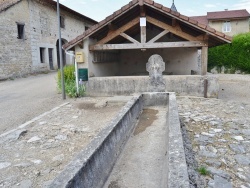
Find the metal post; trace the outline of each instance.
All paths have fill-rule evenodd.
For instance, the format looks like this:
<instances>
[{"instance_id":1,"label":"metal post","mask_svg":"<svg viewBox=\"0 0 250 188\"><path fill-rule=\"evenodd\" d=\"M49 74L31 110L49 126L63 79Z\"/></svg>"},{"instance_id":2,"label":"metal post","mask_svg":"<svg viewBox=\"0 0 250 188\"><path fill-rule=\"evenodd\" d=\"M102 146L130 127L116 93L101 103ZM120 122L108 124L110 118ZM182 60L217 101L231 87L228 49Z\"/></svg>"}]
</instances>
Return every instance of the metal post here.
<instances>
[{"instance_id":1,"label":"metal post","mask_svg":"<svg viewBox=\"0 0 250 188\"><path fill-rule=\"evenodd\" d=\"M59 41L59 46L60 64L61 78L62 92L62 96L63 100L66 99L65 89L64 76L63 68L62 55L62 49L61 34L60 18L60 11L59 4L59 0L57 0L57 11L58 21L58 25Z\"/></svg>"},{"instance_id":2,"label":"metal post","mask_svg":"<svg viewBox=\"0 0 250 188\"><path fill-rule=\"evenodd\" d=\"M78 64L76 60L76 57L75 59L75 71L76 83L77 93L79 96L79 79L78 68Z\"/></svg>"}]
</instances>

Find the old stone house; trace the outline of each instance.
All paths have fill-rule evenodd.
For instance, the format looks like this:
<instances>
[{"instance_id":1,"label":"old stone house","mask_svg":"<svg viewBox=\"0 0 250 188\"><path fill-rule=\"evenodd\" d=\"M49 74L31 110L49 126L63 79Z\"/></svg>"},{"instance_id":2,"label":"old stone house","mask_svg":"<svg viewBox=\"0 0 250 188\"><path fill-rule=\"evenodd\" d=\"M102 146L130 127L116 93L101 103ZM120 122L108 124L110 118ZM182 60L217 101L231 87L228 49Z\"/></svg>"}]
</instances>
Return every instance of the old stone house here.
<instances>
[{"instance_id":1,"label":"old stone house","mask_svg":"<svg viewBox=\"0 0 250 188\"><path fill-rule=\"evenodd\" d=\"M204 89L193 86L199 83L201 88L205 78L204 76L189 77L193 71L199 75L206 75L207 71L207 59L208 47L215 46L231 42L231 37L219 32L214 29L195 20L181 14L151 0L133 0L102 21L95 25L79 36L63 46L64 50L71 50L84 53L85 61L80 67L87 69L89 79L87 84L88 92L93 91L92 94L105 93L108 95L119 94L129 94L135 92L147 91L147 87L148 73L146 69L146 63L151 55L156 54L161 56L166 65L163 75L186 75L183 77L165 76L164 78L168 84L166 90L183 92L185 86L190 92L199 90L200 93ZM199 49L201 53L200 61L198 53Z\"/></svg>"},{"instance_id":2,"label":"old stone house","mask_svg":"<svg viewBox=\"0 0 250 188\"><path fill-rule=\"evenodd\" d=\"M230 36L237 35L235 34L245 33L250 31L250 15L246 9L242 9L244 10L229 10L213 12L207 12L207 15L203 16L196 16L191 18L194 19L217 30L218 31L222 32Z\"/></svg>"},{"instance_id":3,"label":"old stone house","mask_svg":"<svg viewBox=\"0 0 250 188\"><path fill-rule=\"evenodd\" d=\"M52 0L0 0L0 35L1 33L0 42L0 79L4 78L21 76L26 74L48 70L53 70L58 68L58 51L59 53L58 44L58 28L57 15L56 2ZM61 21L62 43L64 44L84 32L88 28L97 22L60 4L61 14ZM66 64L70 62L70 58L64 54L63 57L63 63Z\"/></svg>"}]
</instances>

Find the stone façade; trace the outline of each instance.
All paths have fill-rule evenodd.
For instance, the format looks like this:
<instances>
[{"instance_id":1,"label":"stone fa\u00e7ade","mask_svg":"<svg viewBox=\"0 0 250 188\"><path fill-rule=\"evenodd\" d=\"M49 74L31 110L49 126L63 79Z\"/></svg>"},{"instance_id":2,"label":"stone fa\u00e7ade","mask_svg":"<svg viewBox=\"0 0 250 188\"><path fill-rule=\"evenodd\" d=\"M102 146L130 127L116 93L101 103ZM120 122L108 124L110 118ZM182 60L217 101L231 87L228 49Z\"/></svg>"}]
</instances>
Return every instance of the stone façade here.
<instances>
[{"instance_id":1,"label":"stone fa\u00e7ade","mask_svg":"<svg viewBox=\"0 0 250 188\"><path fill-rule=\"evenodd\" d=\"M45 71L58 68L57 57L57 49L56 45L58 40L58 28L56 6L53 6L50 1L30 0L23 0L1 11L0 12L0 35L1 33L0 42L0 80L2 79L20 77L27 74ZM61 15L64 19L65 28L61 28L62 37L62 41L66 42L74 38L84 32L86 28L96 23L95 21L77 13L74 14L72 10L68 12L67 8L61 8ZM18 33L17 24L24 24L24 35L23 39L18 39ZM65 63L68 64L72 61L70 58L65 56Z\"/></svg>"}]
</instances>

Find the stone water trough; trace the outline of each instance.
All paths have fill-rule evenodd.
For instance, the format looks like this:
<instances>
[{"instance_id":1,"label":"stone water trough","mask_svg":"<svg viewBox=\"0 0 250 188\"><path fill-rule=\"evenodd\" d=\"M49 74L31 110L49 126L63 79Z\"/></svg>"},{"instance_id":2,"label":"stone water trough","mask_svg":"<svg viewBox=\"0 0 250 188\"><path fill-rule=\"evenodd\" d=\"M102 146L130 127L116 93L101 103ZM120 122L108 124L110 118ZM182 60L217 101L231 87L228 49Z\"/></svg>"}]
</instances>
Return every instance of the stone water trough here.
<instances>
[{"instance_id":1,"label":"stone water trough","mask_svg":"<svg viewBox=\"0 0 250 188\"><path fill-rule=\"evenodd\" d=\"M53 188L72 187L78 187L95 188L104 187L108 188L131 187L184 187L189 187L189 182L186 162L181 131L175 93L165 92L152 92L150 93L144 93L136 96L127 103L113 119L107 127L100 132L88 146L87 148L80 152L72 162L66 166L64 170L53 180L49 187Z\"/></svg>"}]
</instances>

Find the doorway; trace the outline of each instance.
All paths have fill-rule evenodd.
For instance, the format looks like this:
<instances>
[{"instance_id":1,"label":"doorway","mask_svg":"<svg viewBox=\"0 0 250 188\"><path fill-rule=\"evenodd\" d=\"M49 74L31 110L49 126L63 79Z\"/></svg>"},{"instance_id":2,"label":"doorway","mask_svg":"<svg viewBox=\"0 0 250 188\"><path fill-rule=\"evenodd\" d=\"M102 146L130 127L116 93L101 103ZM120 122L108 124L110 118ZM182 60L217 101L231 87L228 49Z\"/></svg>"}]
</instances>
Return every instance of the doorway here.
<instances>
[{"instance_id":1,"label":"doorway","mask_svg":"<svg viewBox=\"0 0 250 188\"><path fill-rule=\"evenodd\" d=\"M49 62L50 70L54 70L53 61L53 48L49 48L48 50L49 58Z\"/></svg>"}]
</instances>

